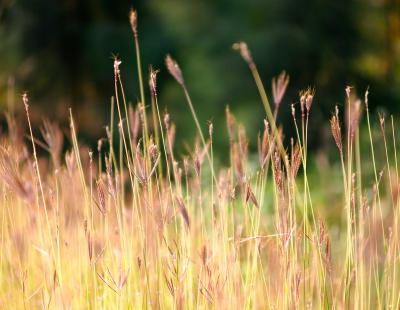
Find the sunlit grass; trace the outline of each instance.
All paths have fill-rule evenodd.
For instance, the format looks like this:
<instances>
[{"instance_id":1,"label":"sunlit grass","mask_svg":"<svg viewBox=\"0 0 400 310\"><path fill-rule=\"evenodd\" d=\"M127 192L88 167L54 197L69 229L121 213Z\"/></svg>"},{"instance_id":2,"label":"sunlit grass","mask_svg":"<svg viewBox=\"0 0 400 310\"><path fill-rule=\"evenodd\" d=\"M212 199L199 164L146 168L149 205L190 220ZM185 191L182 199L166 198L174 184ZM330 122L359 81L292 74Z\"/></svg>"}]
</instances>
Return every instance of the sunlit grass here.
<instances>
[{"instance_id":1,"label":"sunlit grass","mask_svg":"<svg viewBox=\"0 0 400 310\"><path fill-rule=\"evenodd\" d=\"M178 65L169 55L166 59L167 68L180 85L187 100L199 135L184 158L174 152L174 141L176 128L167 114L162 114L157 93L157 71L150 71L151 106L145 106L135 13L131 13L130 20L135 39L142 101L134 107L127 104L120 74L120 60L114 56L115 92L111 105L111 117L104 133L108 139L99 138L98 150L89 150L78 142L74 116L75 111L70 111L70 139L73 147L65 154L61 154L63 133L57 126L46 120L42 129L42 137L34 137L30 127L29 139L24 141L11 113L7 115L8 133L1 136L0 157L1 189L0 307L19 309L139 309L143 308L182 309L356 309L399 308L399 187L394 119L387 122L383 115L379 116L380 136L371 129L367 92L363 101L353 99L351 87L346 88L347 103L342 117L337 107L329 120L333 135L331 142L338 159L331 164L325 155L311 156L308 151L308 125L312 120L312 102L317 93L309 87L299 93L300 111L292 110L296 133L286 149L283 142L284 130L276 125L279 106L289 81L284 72L273 84L273 110L246 43L235 44L252 72L267 115L255 121L265 124L259 137L247 137L245 128L237 124L227 106L226 119L230 145L225 151L230 167L214 166L213 123L202 124L197 120L196 111ZM258 140L259 154L249 154L248 140ZM28 94L22 96L30 125ZM360 129L362 110L366 111L366 129ZM306 162L315 161L318 169L311 172ZM37 157L37 148L47 150L48 156Z\"/></svg>"}]
</instances>

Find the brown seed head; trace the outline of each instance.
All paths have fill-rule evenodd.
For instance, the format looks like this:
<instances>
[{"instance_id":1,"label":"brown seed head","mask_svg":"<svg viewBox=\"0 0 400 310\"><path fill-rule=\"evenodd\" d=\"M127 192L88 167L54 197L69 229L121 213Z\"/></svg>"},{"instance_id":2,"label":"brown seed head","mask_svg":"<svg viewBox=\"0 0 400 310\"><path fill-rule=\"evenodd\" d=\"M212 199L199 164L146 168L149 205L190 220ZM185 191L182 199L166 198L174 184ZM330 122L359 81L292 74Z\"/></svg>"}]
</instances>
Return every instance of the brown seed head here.
<instances>
[{"instance_id":1,"label":"brown seed head","mask_svg":"<svg viewBox=\"0 0 400 310\"><path fill-rule=\"evenodd\" d=\"M386 140L385 127L385 118L384 113L379 113L380 124L383 135Z\"/></svg>"},{"instance_id":2,"label":"brown seed head","mask_svg":"<svg viewBox=\"0 0 400 310\"><path fill-rule=\"evenodd\" d=\"M136 145L140 127L138 126L140 125L139 118L139 108L135 110L134 109L132 106L129 106L129 117L130 129L133 135L133 145ZM139 102L138 106L141 106Z\"/></svg>"},{"instance_id":3,"label":"brown seed head","mask_svg":"<svg viewBox=\"0 0 400 310\"><path fill-rule=\"evenodd\" d=\"M295 115L295 111L294 104L291 104L291 110L294 121L296 121Z\"/></svg>"},{"instance_id":4,"label":"brown seed head","mask_svg":"<svg viewBox=\"0 0 400 310\"><path fill-rule=\"evenodd\" d=\"M87 235L88 249L89 259L90 263L92 260L93 250L91 237L90 232L89 230L87 233Z\"/></svg>"},{"instance_id":5,"label":"brown seed head","mask_svg":"<svg viewBox=\"0 0 400 310\"><path fill-rule=\"evenodd\" d=\"M350 100L350 96L351 88L350 86L347 86L345 90L346 92L346 94L349 100Z\"/></svg>"},{"instance_id":6,"label":"brown seed head","mask_svg":"<svg viewBox=\"0 0 400 310\"><path fill-rule=\"evenodd\" d=\"M319 234L319 245L321 248L323 244L325 239L325 224L320 216L318 218Z\"/></svg>"},{"instance_id":7,"label":"brown seed head","mask_svg":"<svg viewBox=\"0 0 400 310\"><path fill-rule=\"evenodd\" d=\"M272 81L272 89L274 101L277 108L278 108L280 104L286 90L287 86L289 82L289 76L285 74L287 73L284 71L279 75L278 80L274 77Z\"/></svg>"},{"instance_id":8,"label":"brown seed head","mask_svg":"<svg viewBox=\"0 0 400 310\"><path fill-rule=\"evenodd\" d=\"M187 210L184 202L182 198L180 197L175 197L176 204L177 204L181 213L182 217L183 218L186 225L187 229L190 229L190 222Z\"/></svg>"},{"instance_id":9,"label":"brown seed head","mask_svg":"<svg viewBox=\"0 0 400 310\"><path fill-rule=\"evenodd\" d=\"M199 180L199 184L200 182L200 172L201 166L200 157L199 155L197 146L196 145L196 150L194 156L194 163L197 176Z\"/></svg>"},{"instance_id":10,"label":"brown seed head","mask_svg":"<svg viewBox=\"0 0 400 310\"><path fill-rule=\"evenodd\" d=\"M154 70L150 65L150 87L155 97L156 95L157 97L156 86L156 76L159 71L160 70Z\"/></svg>"},{"instance_id":11,"label":"brown seed head","mask_svg":"<svg viewBox=\"0 0 400 310\"><path fill-rule=\"evenodd\" d=\"M157 146L155 145L153 140L151 139L149 147L149 152L151 159L152 157L153 162L156 162L157 158Z\"/></svg>"},{"instance_id":12,"label":"brown seed head","mask_svg":"<svg viewBox=\"0 0 400 310\"><path fill-rule=\"evenodd\" d=\"M133 10L133 8L132 7L129 15L129 17L130 23L133 31L136 36L137 33L137 12Z\"/></svg>"},{"instance_id":13,"label":"brown seed head","mask_svg":"<svg viewBox=\"0 0 400 310\"><path fill-rule=\"evenodd\" d=\"M179 67L175 60L172 59L169 54L168 54L166 58L166 64L167 68L169 71L178 82L180 84L183 86L184 84L183 76Z\"/></svg>"},{"instance_id":14,"label":"brown seed head","mask_svg":"<svg viewBox=\"0 0 400 310\"><path fill-rule=\"evenodd\" d=\"M226 106L226 115L228 131L230 143L232 143L234 139L233 130L234 124L234 120L232 114L230 112L229 106Z\"/></svg>"},{"instance_id":15,"label":"brown seed head","mask_svg":"<svg viewBox=\"0 0 400 310\"><path fill-rule=\"evenodd\" d=\"M205 266L207 261L207 249L206 244L203 244L202 250L201 253L201 258L203 266Z\"/></svg>"},{"instance_id":16,"label":"brown seed head","mask_svg":"<svg viewBox=\"0 0 400 310\"><path fill-rule=\"evenodd\" d=\"M301 149L299 143L297 142L292 151L292 167L291 165L292 171L292 177L295 178L296 178L300 165L302 161L301 152L300 153Z\"/></svg>"},{"instance_id":17,"label":"brown seed head","mask_svg":"<svg viewBox=\"0 0 400 310\"><path fill-rule=\"evenodd\" d=\"M96 181L96 186L100 203L100 207L99 205L98 207L100 211L103 215L104 216L106 216L107 209L106 208L105 198L104 191L103 189L101 180L100 179Z\"/></svg>"},{"instance_id":18,"label":"brown seed head","mask_svg":"<svg viewBox=\"0 0 400 310\"><path fill-rule=\"evenodd\" d=\"M28 106L29 108L28 103L28 99L27 92L26 92L21 96L23 97L23 101L25 106L26 111L28 111Z\"/></svg>"},{"instance_id":19,"label":"brown seed head","mask_svg":"<svg viewBox=\"0 0 400 310\"><path fill-rule=\"evenodd\" d=\"M113 181L114 181L113 176L111 159L105 157L106 171L108 183L108 186L109 192L113 199L114 197L115 199L115 189Z\"/></svg>"},{"instance_id":20,"label":"brown seed head","mask_svg":"<svg viewBox=\"0 0 400 310\"><path fill-rule=\"evenodd\" d=\"M301 94L300 100L301 108L302 113L304 114L305 100L306 97L304 97L306 96Z\"/></svg>"},{"instance_id":21,"label":"brown seed head","mask_svg":"<svg viewBox=\"0 0 400 310\"><path fill-rule=\"evenodd\" d=\"M332 116L331 121L331 128L333 136L337 146L339 149L341 156L343 155L342 145L341 136L341 129L338 117L338 109L336 105L336 114Z\"/></svg>"},{"instance_id":22,"label":"brown seed head","mask_svg":"<svg viewBox=\"0 0 400 310\"><path fill-rule=\"evenodd\" d=\"M97 147L99 154L101 151L102 143L102 139L99 139L98 142L98 149Z\"/></svg>"},{"instance_id":23,"label":"brown seed head","mask_svg":"<svg viewBox=\"0 0 400 310\"><path fill-rule=\"evenodd\" d=\"M114 58L114 73L115 77L119 76L120 74L119 65L123 62L119 60L118 59L116 55Z\"/></svg>"},{"instance_id":24,"label":"brown seed head","mask_svg":"<svg viewBox=\"0 0 400 310\"><path fill-rule=\"evenodd\" d=\"M251 54L246 43L244 42L238 42L240 43L236 43L232 46L234 50L238 50L243 58L249 65L254 64Z\"/></svg>"},{"instance_id":25,"label":"brown seed head","mask_svg":"<svg viewBox=\"0 0 400 310\"><path fill-rule=\"evenodd\" d=\"M332 271L331 264L331 240L329 235L328 234L326 238L325 249L325 267L329 275L331 276L331 269Z\"/></svg>"},{"instance_id":26,"label":"brown seed head","mask_svg":"<svg viewBox=\"0 0 400 310\"><path fill-rule=\"evenodd\" d=\"M166 128L167 132L169 129L169 125L170 127L169 121L170 119L169 114L166 114L164 117L164 121Z\"/></svg>"},{"instance_id":27,"label":"brown seed head","mask_svg":"<svg viewBox=\"0 0 400 310\"><path fill-rule=\"evenodd\" d=\"M309 113L312 102L314 96L310 94L309 94L306 99L306 108L308 113Z\"/></svg>"}]
</instances>

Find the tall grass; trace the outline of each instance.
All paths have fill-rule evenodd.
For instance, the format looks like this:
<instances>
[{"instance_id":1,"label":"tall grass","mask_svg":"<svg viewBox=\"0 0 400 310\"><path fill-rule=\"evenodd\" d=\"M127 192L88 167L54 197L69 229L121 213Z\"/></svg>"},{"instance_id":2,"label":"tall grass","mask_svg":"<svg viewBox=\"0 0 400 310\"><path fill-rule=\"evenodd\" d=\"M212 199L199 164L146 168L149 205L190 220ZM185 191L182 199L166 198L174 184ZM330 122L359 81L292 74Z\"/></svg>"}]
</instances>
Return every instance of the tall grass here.
<instances>
[{"instance_id":1,"label":"tall grass","mask_svg":"<svg viewBox=\"0 0 400 310\"><path fill-rule=\"evenodd\" d=\"M76 111L70 111L70 137L73 149L61 155L63 133L57 126L46 120L42 129L42 138L34 137L30 126L28 94L22 95L30 130L29 141L25 142L11 111L7 114L8 134L1 137L0 156L1 189L0 307L19 309L49 308L54 309L289 309L371 309L400 307L399 236L399 186L394 118L387 129L384 115L379 116L380 136L371 128L367 90L363 104L352 95L350 86L346 88L347 102L342 120L337 106L330 120L333 137L331 144L337 146L337 161L342 180L341 200L338 204L331 196L324 202L325 208L337 208L342 217L336 221L324 220L322 209L316 212L313 195L325 190L309 180L310 174L307 169L308 151L308 125L312 120L312 103L316 92L310 87L299 93L300 117L292 104L292 114L297 134L287 150L283 143L283 129L276 126L278 110L289 81L285 73L273 80L273 111L249 49L244 42L233 45L249 65L266 111L264 130L258 137L259 164L249 160L248 139L244 127L237 126L228 106L226 116L230 147L225 151L230 160L230 167L215 167L213 155L213 124L200 124L180 69L170 56L165 57L167 68L183 89L200 137L182 162L176 159L173 146L175 129L168 115L161 115L157 93L157 71L150 71L151 115L147 116L139 50L136 13L131 11L130 21L134 34L141 94L137 107L127 105L120 73L121 60L114 58L115 93L111 106L111 118L106 130L107 139L100 139L96 155L79 143L73 116ZM366 111L367 131L363 132L360 125L363 105ZM45 149L49 156L37 157L37 147ZM113 132L119 132L119 141L113 141ZM361 145L367 135L370 145ZM208 130L208 138L202 133Z\"/></svg>"}]
</instances>

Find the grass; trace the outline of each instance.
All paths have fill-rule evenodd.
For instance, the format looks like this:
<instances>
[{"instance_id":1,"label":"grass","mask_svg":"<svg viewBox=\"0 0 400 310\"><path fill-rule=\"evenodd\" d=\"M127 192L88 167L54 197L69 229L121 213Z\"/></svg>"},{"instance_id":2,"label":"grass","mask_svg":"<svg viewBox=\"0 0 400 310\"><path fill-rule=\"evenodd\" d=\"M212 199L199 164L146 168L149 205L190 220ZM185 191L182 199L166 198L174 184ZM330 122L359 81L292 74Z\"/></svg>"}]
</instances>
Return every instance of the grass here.
<instances>
[{"instance_id":1,"label":"grass","mask_svg":"<svg viewBox=\"0 0 400 310\"><path fill-rule=\"evenodd\" d=\"M342 198L325 197L324 208L335 208L340 215L339 221L327 221L315 205L315 196L324 191L320 182L312 182L314 175L307 170L308 125L312 118L312 106L315 90L308 88L300 93L300 115L291 107L297 134L288 150L283 145L283 130L275 123L281 101L289 81L285 73L273 81L274 112L247 46L244 42L233 45L249 65L266 111L265 130L258 138L259 162L250 159L245 128L237 126L227 106L226 115L230 146L226 153L230 160L230 167L215 167L213 155L213 123L204 128L199 123L179 66L169 55L166 59L167 68L185 93L200 138L188 156L179 161L175 156L173 145L175 129L168 116L160 114L156 83L157 71L150 71L151 108L147 108L144 99L143 80L139 65L141 101L135 108L127 105L120 73L120 60L114 57L115 95L111 104L111 123L106 127L107 141L99 140L97 155L79 144L72 112L70 111L70 138L73 147L65 154L61 154L63 134L57 126L46 120L42 129L42 139L33 136L30 124L28 94L22 95L30 130L28 142L24 141L12 113L7 114L8 134L2 134L0 152L1 196L0 306L21 309L47 308L52 309L288 309L387 309L400 307L399 238L399 186L394 118L387 129L384 116L379 114L381 133L377 140L371 128L367 92L363 103L353 99L350 86L345 89L348 100L342 120L337 107L330 120L339 164L332 173L324 171L329 177L340 175L342 186L335 191ZM135 11L131 13L130 20L135 40L138 65L140 61ZM364 132L360 125L362 106L365 106L367 128ZM49 155L38 157L37 147L45 149ZM378 161L377 150L384 150L384 161ZM113 132L118 132L118 141L113 141ZM335 179L327 179L329 184L339 184ZM119 121L114 125L114 114ZM208 128L208 137L202 134ZM373 170L372 180L367 178Z\"/></svg>"}]
</instances>

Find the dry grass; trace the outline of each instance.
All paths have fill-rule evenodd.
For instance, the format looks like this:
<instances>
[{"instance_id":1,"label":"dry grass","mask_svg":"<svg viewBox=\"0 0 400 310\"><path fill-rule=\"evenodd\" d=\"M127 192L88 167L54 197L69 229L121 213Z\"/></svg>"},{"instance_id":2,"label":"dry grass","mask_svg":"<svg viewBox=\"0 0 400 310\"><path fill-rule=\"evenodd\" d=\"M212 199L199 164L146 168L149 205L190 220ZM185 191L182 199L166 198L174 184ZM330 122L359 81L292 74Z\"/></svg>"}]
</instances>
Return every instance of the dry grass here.
<instances>
[{"instance_id":1,"label":"dry grass","mask_svg":"<svg viewBox=\"0 0 400 310\"><path fill-rule=\"evenodd\" d=\"M57 126L46 120L42 130L43 138L34 137L31 130L29 143L23 143L23 135L12 117L7 116L9 131L1 137L0 156L1 189L0 307L19 309L137 309L144 308L167 309L353 309L400 308L399 223L399 183L393 117L390 135L381 114L382 139L373 141L370 127L367 92L365 97L366 115L371 154L360 154L360 128L361 102L351 99L351 88L345 88L348 100L343 127L337 107L330 121L333 134L332 148L336 142L342 169L342 199L339 205L330 205L334 199L325 201L326 207L339 208L342 215L339 223L328 222L320 215L316 216L313 195L322 189L310 185L307 175L307 131L315 90L309 88L300 94L301 121L297 121L293 105L292 112L297 132L289 153L282 145L283 132L275 124L278 109L289 81L284 73L273 81L275 109L273 114L250 52L244 42L234 45L249 65L266 110L265 131L258 137L260 164L249 161L248 141L244 127L236 125L233 115L226 109L230 148L226 153L230 159L231 167L213 167L213 123L208 124L209 140L204 137L199 123L179 66L169 55L166 59L167 68L183 89L201 138L182 161L176 159L173 148L175 128L167 116L159 113L155 70L150 75L152 110L147 112L142 89L141 101L136 108L127 105L120 76L120 60L114 58L115 90L110 123L106 130L107 139L99 139L97 157L78 143L72 113L69 134L74 146L65 155L61 154L63 134ZM368 163L371 155L375 182L364 187L362 163ZM374 148L382 148L386 151L385 163L376 162ZM130 18L138 52L137 17L133 11ZM36 151L38 147L46 149L49 155L38 158ZM23 98L29 122L29 99L25 92ZM119 132L119 141L112 141L112 132ZM113 121L115 111L119 121L116 126ZM144 82L139 71L141 90ZM155 131L149 133L148 122Z\"/></svg>"}]
</instances>

